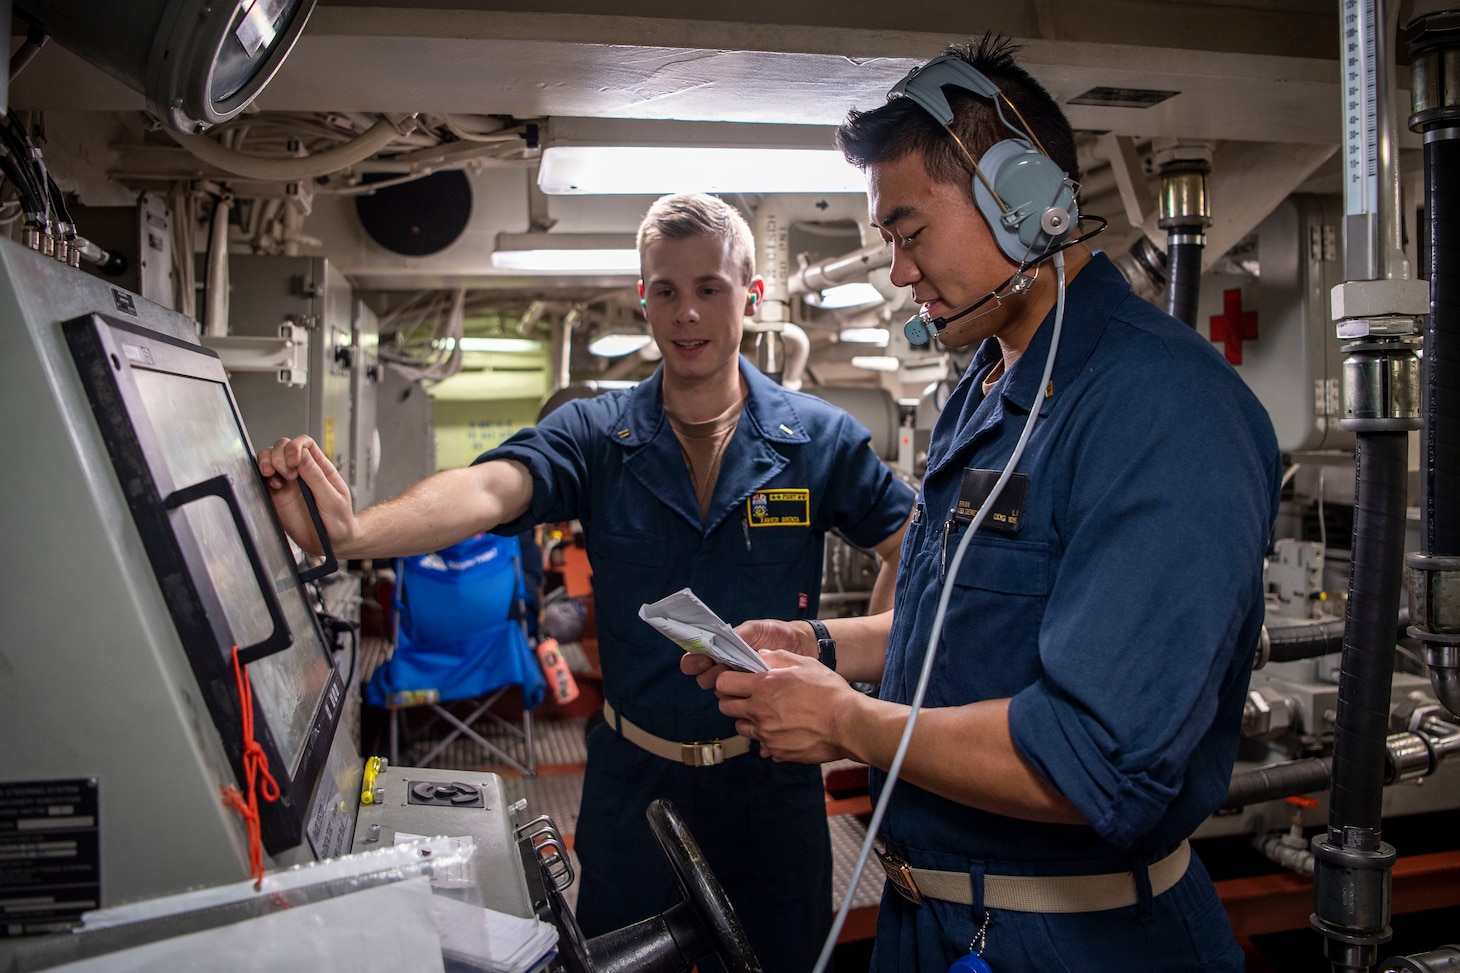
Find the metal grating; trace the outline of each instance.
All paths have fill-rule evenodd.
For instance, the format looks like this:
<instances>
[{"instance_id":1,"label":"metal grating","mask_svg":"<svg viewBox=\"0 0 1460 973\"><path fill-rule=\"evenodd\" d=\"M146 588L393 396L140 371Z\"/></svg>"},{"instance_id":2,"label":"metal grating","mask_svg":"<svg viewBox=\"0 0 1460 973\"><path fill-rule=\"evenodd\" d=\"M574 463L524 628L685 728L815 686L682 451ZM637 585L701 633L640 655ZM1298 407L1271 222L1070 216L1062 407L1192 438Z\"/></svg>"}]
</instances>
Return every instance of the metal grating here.
<instances>
[{"instance_id":1,"label":"metal grating","mask_svg":"<svg viewBox=\"0 0 1460 973\"><path fill-rule=\"evenodd\" d=\"M838 815L827 818L832 843L834 904L839 908L846 893L866 832L866 825L854 815ZM885 876L875 857L869 856L868 864L864 868L853 897L852 908L876 907L880 902Z\"/></svg>"}]
</instances>

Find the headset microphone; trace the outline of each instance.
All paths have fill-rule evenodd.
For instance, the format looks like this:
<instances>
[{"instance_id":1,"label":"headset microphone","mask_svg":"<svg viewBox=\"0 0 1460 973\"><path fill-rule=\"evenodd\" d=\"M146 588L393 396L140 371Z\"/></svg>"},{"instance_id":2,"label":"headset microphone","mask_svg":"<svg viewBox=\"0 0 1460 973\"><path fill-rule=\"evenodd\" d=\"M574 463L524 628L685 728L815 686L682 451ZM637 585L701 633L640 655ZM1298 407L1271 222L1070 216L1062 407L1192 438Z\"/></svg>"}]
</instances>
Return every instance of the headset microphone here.
<instances>
[{"instance_id":1,"label":"headset microphone","mask_svg":"<svg viewBox=\"0 0 1460 973\"><path fill-rule=\"evenodd\" d=\"M1006 296L1027 294L1032 288L1037 277L1025 271L1060 251L1054 250L1028 265L1020 268L993 291L957 309L951 314L929 319L920 314L904 324L904 333L909 343L915 347L925 347L930 343L933 335L941 332L950 324L965 317L991 300Z\"/></svg>"},{"instance_id":2,"label":"headset microphone","mask_svg":"<svg viewBox=\"0 0 1460 973\"><path fill-rule=\"evenodd\" d=\"M910 319L904 326L904 332L908 341L912 346L921 348L930 344L934 331L931 324L919 314Z\"/></svg>"}]
</instances>

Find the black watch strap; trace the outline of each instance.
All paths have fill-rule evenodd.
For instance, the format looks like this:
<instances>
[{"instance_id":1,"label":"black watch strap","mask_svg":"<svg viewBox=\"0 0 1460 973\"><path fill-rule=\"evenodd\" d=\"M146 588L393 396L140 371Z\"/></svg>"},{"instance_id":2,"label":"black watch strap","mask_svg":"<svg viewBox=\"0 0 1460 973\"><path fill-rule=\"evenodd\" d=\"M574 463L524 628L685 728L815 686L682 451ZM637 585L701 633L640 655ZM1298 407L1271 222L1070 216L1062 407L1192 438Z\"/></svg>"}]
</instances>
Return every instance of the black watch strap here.
<instances>
[{"instance_id":1,"label":"black watch strap","mask_svg":"<svg viewBox=\"0 0 1460 973\"><path fill-rule=\"evenodd\" d=\"M818 650L818 660L825 666L833 671L837 669L836 643L823 622L817 619L805 619L811 627L817 640Z\"/></svg>"}]
</instances>

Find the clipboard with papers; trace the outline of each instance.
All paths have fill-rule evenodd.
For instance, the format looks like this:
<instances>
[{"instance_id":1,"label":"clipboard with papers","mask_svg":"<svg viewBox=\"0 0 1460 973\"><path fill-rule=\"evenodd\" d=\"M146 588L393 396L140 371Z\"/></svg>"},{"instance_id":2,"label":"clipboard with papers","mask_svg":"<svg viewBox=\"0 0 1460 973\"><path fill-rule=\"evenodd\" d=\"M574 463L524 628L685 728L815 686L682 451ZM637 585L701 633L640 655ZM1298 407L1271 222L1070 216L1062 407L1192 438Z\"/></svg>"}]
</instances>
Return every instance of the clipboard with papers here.
<instances>
[{"instance_id":1,"label":"clipboard with papers","mask_svg":"<svg viewBox=\"0 0 1460 973\"><path fill-rule=\"evenodd\" d=\"M642 605L638 616L686 652L707 655L716 661L733 669L752 672L768 671L769 667L761 656L733 631L730 626L705 604L687 587L655 602Z\"/></svg>"}]
</instances>

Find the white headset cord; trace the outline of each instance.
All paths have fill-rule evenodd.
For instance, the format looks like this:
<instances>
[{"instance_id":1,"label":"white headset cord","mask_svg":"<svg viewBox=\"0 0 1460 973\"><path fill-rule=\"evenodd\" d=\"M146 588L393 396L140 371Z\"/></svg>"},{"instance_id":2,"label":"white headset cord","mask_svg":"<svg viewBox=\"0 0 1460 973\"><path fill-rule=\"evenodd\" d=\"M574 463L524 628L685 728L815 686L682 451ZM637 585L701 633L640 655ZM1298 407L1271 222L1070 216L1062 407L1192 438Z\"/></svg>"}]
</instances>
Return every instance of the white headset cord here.
<instances>
[{"instance_id":1,"label":"white headset cord","mask_svg":"<svg viewBox=\"0 0 1460 973\"><path fill-rule=\"evenodd\" d=\"M981 525L1014 471L1033 432L1042 400L1049 385L1061 335L1065 307L1066 285L1063 253L1057 252L1053 260L1057 273L1057 291L1056 310L1050 345L1040 382L1023 429L1009 460L960 542L946 573L919 679L898 748L890 765L884 786L867 828L867 834L836 917L812 973L822 973L827 967L874 843L905 757L929 682L953 585L948 583L957 573L970 541Z\"/></svg>"}]
</instances>

